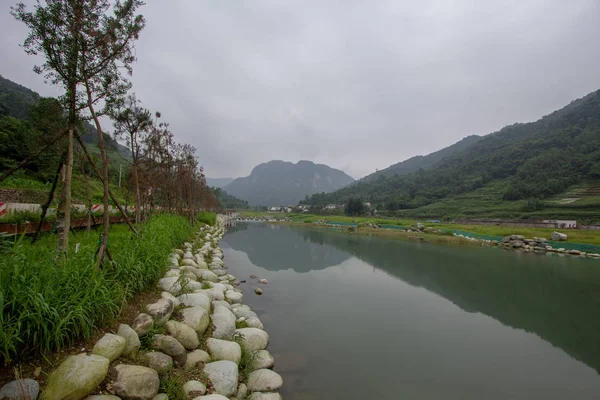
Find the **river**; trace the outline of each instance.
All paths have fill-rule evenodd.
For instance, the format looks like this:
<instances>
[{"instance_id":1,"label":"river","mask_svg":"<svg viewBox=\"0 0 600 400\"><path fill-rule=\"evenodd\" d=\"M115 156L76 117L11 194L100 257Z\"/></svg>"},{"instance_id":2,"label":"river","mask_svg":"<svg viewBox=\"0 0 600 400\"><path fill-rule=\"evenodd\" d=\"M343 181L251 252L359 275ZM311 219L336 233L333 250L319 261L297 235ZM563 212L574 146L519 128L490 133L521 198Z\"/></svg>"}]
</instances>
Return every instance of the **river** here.
<instances>
[{"instance_id":1,"label":"river","mask_svg":"<svg viewBox=\"0 0 600 400\"><path fill-rule=\"evenodd\" d=\"M259 316L271 338L269 349L276 359L275 369L284 379L282 394L286 400L375 399L598 399L600 392L600 261L566 256L527 253L482 247L440 245L371 236L352 235L330 229L257 223L239 223L231 227L221 243L225 256L224 261L234 275L249 282L242 284L244 300ZM248 277L253 274L270 282L261 286ZM252 290L258 285L265 293L258 297Z\"/></svg>"}]
</instances>

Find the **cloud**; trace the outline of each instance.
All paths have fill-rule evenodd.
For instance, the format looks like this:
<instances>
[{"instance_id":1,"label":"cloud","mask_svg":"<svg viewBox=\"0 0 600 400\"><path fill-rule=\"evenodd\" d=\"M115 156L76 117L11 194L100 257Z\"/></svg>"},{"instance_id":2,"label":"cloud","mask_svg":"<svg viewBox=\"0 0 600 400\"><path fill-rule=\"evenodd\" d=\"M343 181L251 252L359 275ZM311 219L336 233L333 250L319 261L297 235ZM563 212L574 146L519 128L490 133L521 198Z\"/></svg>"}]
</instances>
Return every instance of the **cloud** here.
<instances>
[{"instance_id":1,"label":"cloud","mask_svg":"<svg viewBox=\"0 0 600 400\"><path fill-rule=\"evenodd\" d=\"M514 122L532 121L600 87L600 53L596 42L600 34L600 3L594 0L457 1L398 2L393 0L363 1L272 0L222 1L179 0L167 2L149 1L143 10L148 25L136 46L137 58L133 79L136 93L148 108L161 111L179 141L193 144L209 177L246 176L256 164L274 159L294 161L306 159L340 168L356 178L410 157L435 151L471 134L486 134ZM57 94L30 71L34 61L18 47L27 31L8 15L8 9L0 15L4 75L44 94Z\"/></svg>"}]
</instances>

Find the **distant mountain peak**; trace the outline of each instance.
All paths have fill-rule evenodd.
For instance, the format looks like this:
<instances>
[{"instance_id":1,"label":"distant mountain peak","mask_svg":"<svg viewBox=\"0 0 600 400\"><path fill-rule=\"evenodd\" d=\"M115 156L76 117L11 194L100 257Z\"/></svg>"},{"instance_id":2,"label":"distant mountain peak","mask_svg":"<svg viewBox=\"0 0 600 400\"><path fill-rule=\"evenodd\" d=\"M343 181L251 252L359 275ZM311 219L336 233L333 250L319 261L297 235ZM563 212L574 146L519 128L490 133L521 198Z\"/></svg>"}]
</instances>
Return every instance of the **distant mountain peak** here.
<instances>
[{"instance_id":1,"label":"distant mountain peak","mask_svg":"<svg viewBox=\"0 0 600 400\"><path fill-rule=\"evenodd\" d=\"M296 163L280 160L272 160L261 164L253 168L251 173L248 177L238 178L223 187L228 193L246 201L252 206L261 205L271 206L294 205L307 196L317 193L334 191L352 183L354 179L342 171L335 169L323 164L319 164L306 160L301 160Z\"/></svg>"}]
</instances>

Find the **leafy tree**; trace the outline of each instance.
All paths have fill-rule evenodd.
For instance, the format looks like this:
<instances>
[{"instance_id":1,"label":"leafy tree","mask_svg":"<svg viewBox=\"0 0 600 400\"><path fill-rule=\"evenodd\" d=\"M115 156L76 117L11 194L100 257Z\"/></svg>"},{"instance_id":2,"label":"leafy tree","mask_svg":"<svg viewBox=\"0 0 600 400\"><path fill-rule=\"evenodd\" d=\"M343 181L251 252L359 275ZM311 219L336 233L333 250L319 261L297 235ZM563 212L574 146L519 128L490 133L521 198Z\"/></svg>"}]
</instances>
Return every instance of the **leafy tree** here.
<instances>
[{"instance_id":1,"label":"leafy tree","mask_svg":"<svg viewBox=\"0 0 600 400\"><path fill-rule=\"evenodd\" d=\"M364 215L366 211L366 208L362 200L358 198L350 198L345 206L344 211L345 214L349 216L355 216Z\"/></svg>"}]
</instances>

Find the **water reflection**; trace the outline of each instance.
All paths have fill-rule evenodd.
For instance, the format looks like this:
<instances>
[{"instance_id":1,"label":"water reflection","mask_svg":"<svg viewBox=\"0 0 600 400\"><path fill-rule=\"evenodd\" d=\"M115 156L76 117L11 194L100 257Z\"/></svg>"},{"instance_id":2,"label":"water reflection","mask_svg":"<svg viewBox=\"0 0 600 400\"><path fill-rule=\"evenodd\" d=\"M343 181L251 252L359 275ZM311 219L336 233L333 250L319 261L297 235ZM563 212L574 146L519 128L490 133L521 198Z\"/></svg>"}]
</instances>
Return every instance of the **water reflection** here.
<instances>
[{"instance_id":1,"label":"water reflection","mask_svg":"<svg viewBox=\"0 0 600 400\"><path fill-rule=\"evenodd\" d=\"M598 336L600 329L600 267L597 261L573 258L505 252L499 249L440 246L379 238L348 235L315 228L302 228L262 224L238 224L224 241L233 248L245 252L254 264L273 271L291 268L298 272L322 269L339 264L353 256L411 285L424 288L445 298L466 311L488 315L505 325L535 333L540 337L600 372L600 343Z\"/></svg>"}]
</instances>

